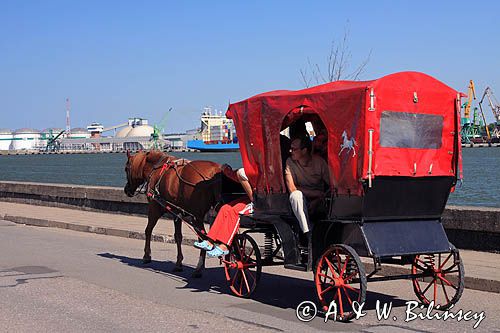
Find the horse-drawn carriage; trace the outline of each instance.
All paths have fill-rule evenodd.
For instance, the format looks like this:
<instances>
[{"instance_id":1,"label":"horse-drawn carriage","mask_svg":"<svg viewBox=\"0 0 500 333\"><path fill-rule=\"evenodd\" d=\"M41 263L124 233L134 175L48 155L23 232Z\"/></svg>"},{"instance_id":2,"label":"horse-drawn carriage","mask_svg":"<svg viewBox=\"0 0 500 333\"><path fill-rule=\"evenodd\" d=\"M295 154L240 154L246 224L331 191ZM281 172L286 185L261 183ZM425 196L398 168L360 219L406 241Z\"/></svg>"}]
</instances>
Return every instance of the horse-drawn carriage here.
<instances>
[{"instance_id":1,"label":"horse-drawn carriage","mask_svg":"<svg viewBox=\"0 0 500 333\"><path fill-rule=\"evenodd\" d=\"M325 311L334 300L338 308L338 320L350 320L354 314L353 304L365 302L367 282L411 278L415 295L424 304L446 309L458 301L464 289L464 268L458 252L448 240L441 222L441 217L449 195L461 177L460 110L460 93L431 77L417 72L403 72L364 82L338 81L299 91L271 91L230 105L226 115L234 121L238 135L244 169L254 189L254 213L240 217L241 232L234 238L228 255L222 259L228 284L235 295L248 298L257 287L263 266L282 265L286 268L313 271L318 300ZM144 187L150 200L144 257L146 263L151 261L151 233L160 216L167 210L175 217L175 238L178 248L176 269L182 269L181 234L181 220L187 220L201 238L207 237L204 231L203 217L211 206L220 201L220 186L230 182L223 181L220 165L206 161L190 162L157 152L143 152L129 157L126 165L127 183L124 189L128 196L136 195ZM312 125L312 130L323 134L322 155L327 160L330 182L324 203L317 212L311 212L312 234L304 243L297 220L292 213L283 175L284 163L289 152L282 134L295 132L299 123ZM411 265L411 274L393 276L376 276L384 263ZM195 275L199 277L204 266L205 252L201 251ZM367 273L360 257L372 258L373 270ZM222 196L233 196L234 182ZM262 240L260 247L251 235L256 235Z\"/></svg>"},{"instance_id":2,"label":"horse-drawn carriage","mask_svg":"<svg viewBox=\"0 0 500 333\"><path fill-rule=\"evenodd\" d=\"M233 120L238 134L243 165L254 190L255 213L240 218L242 229L233 242L228 256L222 260L230 289L238 296L249 297L258 284L263 266L282 264L287 268L313 271L318 300L325 311L333 300L338 306L338 320L349 320L353 315L352 302L365 302L367 282L398 279L411 279L416 297L424 304L446 309L459 300L464 287L464 268L457 249L449 242L440 219L447 200L461 174L460 117L460 94L434 78L418 72L403 72L364 82L338 81L299 91L271 91L230 105L226 115ZM311 217L313 226L311 246L303 245L296 219L291 212L283 175L283 161L288 152L280 142L280 132L285 133L298 122L309 122L315 131L319 126L327 129L327 158L330 174L330 185L324 205L325 213ZM393 276L375 276L384 263L411 265L411 274ZM372 258L374 270L367 272L360 257ZM258 245L251 234L261 234L262 244Z\"/></svg>"}]
</instances>

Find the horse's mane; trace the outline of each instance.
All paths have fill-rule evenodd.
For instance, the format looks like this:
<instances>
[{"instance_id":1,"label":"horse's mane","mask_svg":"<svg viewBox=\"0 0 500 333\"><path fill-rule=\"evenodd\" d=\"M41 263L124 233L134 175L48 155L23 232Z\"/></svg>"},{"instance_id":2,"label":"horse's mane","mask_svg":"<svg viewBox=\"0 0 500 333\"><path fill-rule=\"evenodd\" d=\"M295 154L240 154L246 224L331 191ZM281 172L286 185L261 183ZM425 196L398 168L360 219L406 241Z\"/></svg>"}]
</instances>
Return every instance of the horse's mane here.
<instances>
[{"instance_id":1,"label":"horse's mane","mask_svg":"<svg viewBox=\"0 0 500 333\"><path fill-rule=\"evenodd\" d=\"M136 179L141 179L143 176L143 170L146 163L155 165L154 164L158 163L162 159L170 155L157 150L154 150L146 152L141 151L134 155L134 160L132 170L132 177Z\"/></svg>"},{"instance_id":2,"label":"horse's mane","mask_svg":"<svg viewBox=\"0 0 500 333\"><path fill-rule=\"evenodd\" d=\"M156 163L162 159L167 157L171 155L169 155L161 151L157 150L152 150L146 153L146 162L149 163Z\"/></svg>"}]
</instances>

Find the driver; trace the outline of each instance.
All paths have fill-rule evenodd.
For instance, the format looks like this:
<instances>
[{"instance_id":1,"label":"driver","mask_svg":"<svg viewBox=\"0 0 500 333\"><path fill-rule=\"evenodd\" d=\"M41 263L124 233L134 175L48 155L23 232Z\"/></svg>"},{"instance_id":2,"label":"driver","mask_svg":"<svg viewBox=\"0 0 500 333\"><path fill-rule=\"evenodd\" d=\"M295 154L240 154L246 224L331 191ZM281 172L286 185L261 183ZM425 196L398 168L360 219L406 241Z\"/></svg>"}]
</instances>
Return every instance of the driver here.
<instances>
[{"instance_id":1,"label":"driver","mask_svg":"<svg viewBox=\"0 0 500 333\"><path fill-rule=\"evenodd\" d=\"M286 160L285 177L286 185L290 194L289 198L292 210L298 221L302 231L309 239L311 226L309 219L308 210L314 212L325 197L325 184L329 186L329 175L328 166L324 159L317 155L311 154L312 146L311 140L307 136L303 136L292 140L290 152L291 156Z\"/></svg>"},{"instance_id":2,"label":"driver","mask_svg":"<svg viewBox=\"0 0 500 333\"><path fill-rule=\"evenodd\" d=\"M219 211L214 222L211 227L207 235L208 237L216 242L215 244L208 240L200 242L194 242L194 246L200 249L208 251L207 254L210 257L219 257L229 254L229 247L239 227L240 215L247 215L253 213L253 191L248 179L243 168L241 168L236 171L232 169L229 165L225 164L222 168L222 172L228 177L234 181L239 181L247 195L222 206Z\"/></svg>"}]
</instances>

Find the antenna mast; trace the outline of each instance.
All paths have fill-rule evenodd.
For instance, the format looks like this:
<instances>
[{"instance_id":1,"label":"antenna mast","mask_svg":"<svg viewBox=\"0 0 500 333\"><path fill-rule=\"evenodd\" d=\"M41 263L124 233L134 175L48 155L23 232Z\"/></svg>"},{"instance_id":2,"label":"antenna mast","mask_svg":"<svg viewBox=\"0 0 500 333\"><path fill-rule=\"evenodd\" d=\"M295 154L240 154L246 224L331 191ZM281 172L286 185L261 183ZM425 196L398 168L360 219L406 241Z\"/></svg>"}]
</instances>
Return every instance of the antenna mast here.
<instances>
[{"instance_id":1,"label":"antenna mast","mask_svg":"<svg viewBox=\"0 0 500 333\"><path fill-rule=\"evenodd\" d=\"M69 135L71 131L70 120L70 102L69 98L66 98L66 135Z\"/></svg>"}]
</instances>

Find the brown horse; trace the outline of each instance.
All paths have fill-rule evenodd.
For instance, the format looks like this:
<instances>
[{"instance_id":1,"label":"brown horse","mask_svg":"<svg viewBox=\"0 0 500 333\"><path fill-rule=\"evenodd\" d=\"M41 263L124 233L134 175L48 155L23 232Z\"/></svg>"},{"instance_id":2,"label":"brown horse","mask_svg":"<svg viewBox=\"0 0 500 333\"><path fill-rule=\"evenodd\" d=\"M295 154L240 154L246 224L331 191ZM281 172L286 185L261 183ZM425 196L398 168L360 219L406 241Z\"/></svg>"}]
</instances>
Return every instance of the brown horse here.
<instances>
[{"instance_id":1,"label":"brown horse","mask_svg":"<svg viewBox=\"0 0 500 333\"><path fill-rule=\"evenodd\" d=\"M174 225L175 229L174 236L177 246L177 259L174 271L181 271L183 257L181 247L182 237L181 228L183 219L189 221L199 230L204 230L204 218L207 212L220 201L221 181L221 166L215 162L198 160L190 161L179 159L158 151L139 152L134 155L127 154L128 158L125 169L127 177L127 183L123 189L128 196L134 196L141 185L146 188L147 193L153 193L156 189L156 194L176 207L173 211L175 212ZM151 262L151 250L150 245L152 232L158 220L166 211L164 207L148 195L148 222L145 232L145 244L143 262L147 263ZM193 273L193 277L200 277L205 264L205 251L201 251L197 267Z\"/></svg>"}]
</instances>

